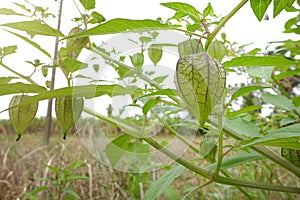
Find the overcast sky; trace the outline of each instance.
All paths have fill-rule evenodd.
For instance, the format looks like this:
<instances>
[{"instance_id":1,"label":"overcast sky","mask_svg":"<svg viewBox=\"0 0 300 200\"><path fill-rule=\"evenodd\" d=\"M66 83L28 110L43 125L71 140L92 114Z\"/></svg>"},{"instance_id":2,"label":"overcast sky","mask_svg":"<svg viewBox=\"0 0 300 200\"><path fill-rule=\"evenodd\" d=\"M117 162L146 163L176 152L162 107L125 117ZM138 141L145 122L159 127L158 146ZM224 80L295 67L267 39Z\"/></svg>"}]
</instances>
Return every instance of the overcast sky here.
<instances>
[{"instance_id":1,"label":"overcast sky","mask_svg":"<svg viewBox=\"0 0 300 200\"><path fill-rule=\"evenodd\" d=\"M267 12L271 18L267 21L258 22L251 9L249 3L244 7L232 18L221 32L226 32L227 38L231 41L235 41L241 44L245 44L254 43L252 47L262 47L266 46L268 41L277 41L291 38L295 38L295 35L287 34L283 34L284 24L288 18L294 17L289 13L283 12L273 20L272 15L272 5ZM159 17L166 19L174 14L174 11L160 5L161 2L168 2L170 1L150 0L108 0L106 1L97 1L97 11L103 15L108 20L115 18L144 19L155 19ZM45 62L51 62L44 59L46 58L22 41L10 35L4 31L0 30L0 47L11 45L18 45L17 54L10 56L5 59L5 63L10 66L15 66L15 70L28 75L28 65L23 63L26 60L33 60L38 58ZM73 17L79 15L72 0L65 0L63 13L62 32L66 35L73 26L76 24L69 22ZM217 15L224 16L241 1L239 0L212 0L211 3ZM34 39L39 43L47 50L52 53L53 51L53 44L54 38L45 40L45 37L35 37ZM44 7L49 6L52 12L57 13L58 7L53 0L42 1L40 0L28 0ZM188 0L183 2L193 5L200 10L204 9L209 1L205 0ZM10 97L1 97L0 110L7 109ZM12 2L24 2L19 0L12 1L0 0L1 7L11 7ZM2 15L0 18L0 24L14 20L17 18ZM0 67L1 76L12 75ZM38 110L38 115L44 115L46 112L46 108ZM0 114L0 118L8 118L8 112ZM44 101L40 106L47 105Z\"/></svg>"}]
</instances>

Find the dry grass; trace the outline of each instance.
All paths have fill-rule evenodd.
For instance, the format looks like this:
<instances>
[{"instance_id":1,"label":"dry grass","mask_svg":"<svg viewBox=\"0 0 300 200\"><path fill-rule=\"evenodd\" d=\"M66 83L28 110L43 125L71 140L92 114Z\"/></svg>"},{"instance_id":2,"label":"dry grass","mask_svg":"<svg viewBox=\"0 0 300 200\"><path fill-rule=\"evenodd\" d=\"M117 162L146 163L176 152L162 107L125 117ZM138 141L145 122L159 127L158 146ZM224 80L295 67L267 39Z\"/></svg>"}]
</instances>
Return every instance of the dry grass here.
<instances>
[{"instance_id":1,"label":"dry grass","mask_svg":"<svg viewBox=\"0 0 300 200\"><path fill-rule=\"evenodd\" d=\"M42 140L41 136L24 135L19 142L15 142L15 137L7 137L0 134L0 200L21 199L56 199L77 199L71 195L73 190L81 199L140 199L150 185L152 181L157 179L165 170L161 170L154 173L132 174L114 170L101 164L89 154L78 138L74 136L70 137L65 141L57 137L52 137L50 146L41 146ZM274 177L265 167L264 163L258 161L250 164L234 168L227 172L240 179L253 180L275 184L278 184ZM203 189L194 191L190 194L191 199L246 199L236 187L215 184L211 184ZM187 172L176 180L164 195L158 199L177 199L182 197L194 188L203 184L207 181L191 172ZM297 199L296 195L287 196L286 194L249 189L246 190L259 199L289 199L292 197ZM274 165L270 165L277 176L285 185L296 186L300 186L298 179ZM29 194L36 190L37 188L46 189L31 196ZM61 170L61 173L56 173L47 166L52 166L54 169ZM195 156L190 152L186 152L185 156ZM202 161L197 161L196 164L201 165L206 164Z\"/></svg>"}]
</instances>

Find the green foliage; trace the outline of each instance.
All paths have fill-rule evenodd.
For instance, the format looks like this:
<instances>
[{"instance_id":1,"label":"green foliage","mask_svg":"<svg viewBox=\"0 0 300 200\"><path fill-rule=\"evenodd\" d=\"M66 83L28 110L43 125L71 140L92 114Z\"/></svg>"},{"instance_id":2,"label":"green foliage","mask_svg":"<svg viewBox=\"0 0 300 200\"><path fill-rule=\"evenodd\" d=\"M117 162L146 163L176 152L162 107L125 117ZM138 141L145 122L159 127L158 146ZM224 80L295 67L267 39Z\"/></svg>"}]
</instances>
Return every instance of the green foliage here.
<instances>
[{"instance_id":1,"label":"green foliage","mask_svg":"<svg viewBox=\"0 0 300 200\"><path fill-rule=\"evenodd\" d=\"M282 56L242 56L244 57L240 57L234 58L229 61L224 62L223 65L225 67L243 66L247 67L254 66L274 66L283 70L295 65L295 62Z\"/></svg>"},{"instance_id":2,"label":"green foliage","mask_svg":"<svg viewBox=\"0 0 300 200\"><path fill-rule=\"evenodd\" d=\"M0 26L8 27L11 28L19 30L24 31L30 35L32 39L35 35L54 36L58 36L63 37L64 35L59 31L46 24L36 20L32 21L27 21L17 22L2 24Z\"/></svg>"},{"instance_id":3,"label":"green foliage","mask_svg":"<svg viewBox=\"0 0 300 200\"><path fill-rule=\"evenodd\" d=\"M118 18L117 19L113 19L90 29L74 35L66 37L65 39L77 37L81 37L95 35L99 35L112 34L128 32L140 32L150 30L165 30L170 28L169 24L164 24L158 21L152 20L134 20Z\"/></svg>"},{"instance_id":4,"label":"green foliage","mask_svg":"<svg viewBox=\"0 0 300 200\"><path fill-rule=\"evenodd\" d=\"M167 189L174 180L175 179L184 173L186 170L184 167L179 165L180 166L175 166L171 169L168 171L156 181L155 181L147 191L143 199L144 200L150 200L154 199L160 195L167 190Z\"/></svg>"}]
</instances>

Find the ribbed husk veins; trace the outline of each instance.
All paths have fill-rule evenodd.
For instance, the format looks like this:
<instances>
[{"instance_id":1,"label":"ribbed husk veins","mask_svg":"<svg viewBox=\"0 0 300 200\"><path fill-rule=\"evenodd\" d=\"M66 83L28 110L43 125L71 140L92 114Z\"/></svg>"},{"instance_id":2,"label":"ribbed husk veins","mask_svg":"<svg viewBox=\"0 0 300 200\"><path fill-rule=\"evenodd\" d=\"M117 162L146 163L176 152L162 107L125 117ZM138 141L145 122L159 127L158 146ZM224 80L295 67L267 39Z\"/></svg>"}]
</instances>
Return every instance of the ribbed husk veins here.
<instances>
[{"instance_id":1,"label":"ribbed husk veins","mask_svg":"<svg viewBox=\"0 0 300 200\"><path fill-rule=\"evenodd\" d=\"M13 96L10 102L9 107L14 107L10 109L9 110L9 116L15 130L19 137L15 140L18 141L21 137L21 136L28 127L34 118L38 109L38 102L34 102L22 105L23 106L16 106L18 105L24 101L24 100L29 97L25 95L15 95L17 96Z\"/></svg>"},{"instance_id":2,"label":"ribbed husk veins","mask_svg":"<svg viewBox=\"0 0 300 200\"><path fill-rule=\"evenodd\" d=\"M295 165L299 167L300 167L300 150L286 148L282 148L281 151L281 155L286 159Z\"/></svg>"},{"instance_id":3,"label":"ribbed husk veins","mask_svg":"<svg viewBox=\"0 0 300 200\"><path fill-rule=\"evenodd\" d=\"M66 135L69 131L74 125L75 123L79 118L82 112L83 108L84 102L82 97L60 97L55 99L55 109L56 117L62 131L63 135L63 139L66 139Z\"/></svg>"},{"instance_id":4,"label":"ribbed husk veins","mask_svg":"<svg viewBox=\"0 0 300 200\"><path fill-rule=\"evenodd\" d=\"M182 98L186 105L188 110L199 120L200 126L203 126L215 105L219 102L223 95L225 88L226 76L225 71L223 67L217 60L212 58L205 52L198 53L187 55L180 57L177 63L176 72L176 86Z\"/></svg>"}]
</instances>

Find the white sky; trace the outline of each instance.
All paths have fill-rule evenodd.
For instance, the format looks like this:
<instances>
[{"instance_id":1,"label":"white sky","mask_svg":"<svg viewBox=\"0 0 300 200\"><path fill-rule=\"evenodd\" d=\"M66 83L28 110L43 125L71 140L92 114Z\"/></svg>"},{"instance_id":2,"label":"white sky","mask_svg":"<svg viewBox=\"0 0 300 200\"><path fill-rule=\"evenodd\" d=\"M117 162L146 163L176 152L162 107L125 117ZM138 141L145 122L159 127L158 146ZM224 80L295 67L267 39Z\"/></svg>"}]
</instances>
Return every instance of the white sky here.
<instances>
[{"instance_id":1,"label":"white sky","mask_svg":"<svg viewBox=\"0 0 300 200\"><path fill-rule=\"evenodd\" d=\"M248 3L232 18L221 32L226 32L229 41L235 41L241 44L255 43L252 47L265 47L268 41L275 41L294 38L297 36L290 34L283 34L284 26L285 21L295 15L289 13L283 12L273 20L272 15L272 5L267 11L271 20L259 22L254 15ZM144 19L155 19L159 17L166 19L174 14L174 11L160 5L161 2L170 2L171 1L151 0L108 0L106 1L97 1L97 11L103 15L108 20L115 18ZM26 43L15 37L0 29L0 47L11 45L18 45L17 53L4 59L4 63L10 66L14 66L14 69L26 75L30 74L31 67L23 61L29 60L32 61L37 58L44 62L51 62ZM209 1L217 15L224 16L241 1L239 0L214 0L210 1L204 0L187 0L183 2L193 5L200 10L204 9ZM79 16L72 0L64 0L64 10L62 26L62 32L66 35L76 24L69 21L75 16ZM52 53L54 46L54 38L49 39L49 36L45 41L45 37L35 37L34 40L41 44L42 47ZM58 7L54 1L28 0L31 2L44 7L50 6L52 12L57 13ZM10 96L1 97L0 111L7 108L10 100ZM16 17L0 15L0 24L16 20ZM40 102L40 107L38 112L38 116L45 115L46 111L46 102ZM12 2L24 2L20 0L11 1L0 0L1 7L11 7ZM0 68L0 77L10 75L6 70ZM8 118L8 112L0 113L0 118ZM38 80L38 76L33 79L42 84L44 83ZM65 82L57 82L60 84L65 84ZM50 24L56 27L55 23Z\"/></svg>"}]
</instances>

